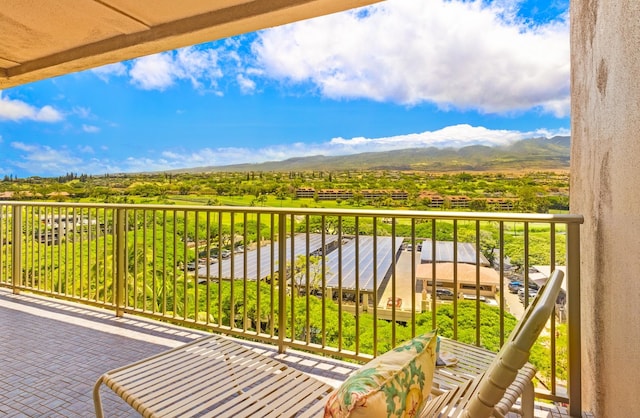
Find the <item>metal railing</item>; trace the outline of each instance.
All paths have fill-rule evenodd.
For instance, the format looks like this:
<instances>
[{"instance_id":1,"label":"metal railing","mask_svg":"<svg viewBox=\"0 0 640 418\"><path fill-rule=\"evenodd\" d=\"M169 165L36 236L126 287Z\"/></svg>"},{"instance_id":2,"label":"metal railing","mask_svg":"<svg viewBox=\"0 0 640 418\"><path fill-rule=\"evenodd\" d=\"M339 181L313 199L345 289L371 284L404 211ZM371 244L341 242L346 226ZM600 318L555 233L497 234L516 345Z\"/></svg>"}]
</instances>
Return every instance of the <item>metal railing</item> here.
<instances>
[{"instance_id":1,"label":"metal railing","mask_svg":"<svg viewBox=\"0 0 640 418\"><path fill-rule=\"evenodd\" d=\"M583 217L575 215L361 210L322 210L312 209L17 202L0 203L0 285L13 288L14 292L29 291L113 309L120 315L127 312L276 344L281 351L292 347L347 359L366 360L386 351L403 340L437 327L443 335L495 350L505 341L519 313L528 303L534 265L564 266L567 274L566 297L560 301L549 331L539 340L531 360L538 366L541 385L536 396L580 407L580 311L579 228ZM511 279L520 279L523 285L522 306L507 285Z\"/></svg>"}]
</instances>

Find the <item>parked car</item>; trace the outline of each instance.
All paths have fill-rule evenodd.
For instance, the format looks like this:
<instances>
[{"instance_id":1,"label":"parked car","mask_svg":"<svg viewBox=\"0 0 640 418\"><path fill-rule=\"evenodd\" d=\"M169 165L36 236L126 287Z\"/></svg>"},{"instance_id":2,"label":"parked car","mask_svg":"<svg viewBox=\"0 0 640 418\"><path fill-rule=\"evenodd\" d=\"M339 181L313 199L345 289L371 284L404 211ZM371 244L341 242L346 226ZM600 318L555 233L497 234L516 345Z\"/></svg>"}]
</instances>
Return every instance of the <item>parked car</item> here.
<instances>
[{"instance_id":1,"label":"parked car","mask_svg":"<svg viewBox=\"0 0 640 418\"><path fill-rule=\"evenodd\" d=\"M209 257L216 258L218 257L218 249L217 247L213 247L209 249ZM207 251L205 250L203 250L198 253L198 257L206 257L207 255Z\"/></svg>"},{"instance_id":2,"label":"parked car","mask_svg":"<svg viewBox=\"0 0 640 418\"><path fill-rule=\"evenodd\" d=\"M438 299L445 300L452 300L455 298L455 294L452 290L445 288L437 288L436 291L436 296Z\"/></svg>"},{"instance_id":3,"label":"parked car","mask_svg":"<svg viewBox=\"0 0 640 418\"><path fill-rule=\"evenodd\" d=\"M478 300L482 302L486 302L486 297L482 295L479 296L479 299L477 299L475 294L464 294L463 297L464 300L468 300L473 301Z\"/></svg>"},{"instance_id":4,"label":"parked car","mask_svg":"<svg viewBox=\"0 0 640 418\"><path fill-rule=\"evenodd\" d=\"M508 288L510 292L515 294L519 292L520 290L524 288L524 282L523 282L519 280L513 280L508 284ZM531 281L530 283L529 281L529 287L530 291L532 290L536 290L536 292L539 288L539 287L535 282Z\"/></svg>"},{"instance_id":5,"label":"parked car","mask_svg":"<svg viewBox=\"0 0 640 418\"><path fill-rule=\"evenodd\" d=\"M531 289L530 287L528 294L529 298L529 302L530 301L537 296L538 290L539 289ZM524 291L524 287L518 291L518 296L521 303L524 303L525 296Z\"/></svg>"},{"instance_id":6,"label":"parked car","mask_svg":"<svg viewBox=\"0 0 640 418\"><path fill-rule=\"evenodd\" d=\"M508 284L508 288L511 293L515 294L519 293L517 292L524 287L524 285L521 281L517 280L513 280Z\"/></svg>"},{"instance_id":7,"label":"parked car","mask_svg":"<svg viewBox=\"0 0 640 418\"><path fill-rule=\"evenodd\" d=\"M198 258L197 263L194 261L187 263L187 270L190 271L194 271L200 267L205 266L208 264L212 264L217 263L218 260L215 258L208 258L204 257L199 259Z\"/></svg>"}]
</instances>

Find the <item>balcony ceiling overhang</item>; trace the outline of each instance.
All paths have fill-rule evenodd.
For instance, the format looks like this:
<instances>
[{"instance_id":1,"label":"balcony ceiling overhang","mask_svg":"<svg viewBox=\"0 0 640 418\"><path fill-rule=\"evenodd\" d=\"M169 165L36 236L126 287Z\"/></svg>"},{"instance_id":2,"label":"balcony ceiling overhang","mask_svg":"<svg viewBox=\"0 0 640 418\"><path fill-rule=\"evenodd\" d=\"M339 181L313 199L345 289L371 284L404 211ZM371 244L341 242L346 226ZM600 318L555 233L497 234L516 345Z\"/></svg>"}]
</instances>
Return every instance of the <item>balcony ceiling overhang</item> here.
<instances>
[{"instance_id":1,"label":"balcony ceiling overhang","mask_svg":"<svg viewBox=\"0 0 640 418\"><path fill-rule=\"evenodd\" d=\"M380 0L155 0L151 1L129 0L8 0L0 2L0 89L135 58L164 51L215 40L375 3Z\"/></svg>"}]
</instances>

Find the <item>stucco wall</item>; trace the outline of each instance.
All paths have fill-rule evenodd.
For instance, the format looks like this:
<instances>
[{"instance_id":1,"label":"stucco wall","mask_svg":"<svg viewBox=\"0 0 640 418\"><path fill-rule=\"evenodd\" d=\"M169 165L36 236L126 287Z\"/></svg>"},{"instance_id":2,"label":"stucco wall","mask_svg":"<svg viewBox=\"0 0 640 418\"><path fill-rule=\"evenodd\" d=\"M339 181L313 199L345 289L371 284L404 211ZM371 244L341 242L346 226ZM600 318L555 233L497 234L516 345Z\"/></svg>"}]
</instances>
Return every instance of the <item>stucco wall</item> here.
<instances>
[{"instance_id":1,"label":"stucco wall","mask_svg":"<svg viewBox=\"0 0 640 418\"><path fill-rule=\"evenodd\" d=\"M581 245L583 367L583 409L592 411L599 417L635 417L640 393L640 286L637 279L640 274L640 0L571 0L572 127L571 174L571 212L585 215L585 223L582 229Z\"/></svg>"}]
</instances>

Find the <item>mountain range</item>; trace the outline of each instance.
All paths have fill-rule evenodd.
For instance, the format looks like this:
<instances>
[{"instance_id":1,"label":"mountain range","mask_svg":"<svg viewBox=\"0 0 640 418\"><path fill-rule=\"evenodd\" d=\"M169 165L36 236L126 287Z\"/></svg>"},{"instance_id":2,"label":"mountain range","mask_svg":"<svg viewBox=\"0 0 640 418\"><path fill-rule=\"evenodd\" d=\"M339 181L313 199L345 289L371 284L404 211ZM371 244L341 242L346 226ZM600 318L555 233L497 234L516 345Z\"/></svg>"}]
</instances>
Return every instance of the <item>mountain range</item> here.
<instances>
[{"instance_id":1,"label":"mountain range","mask_svg":"<svg viewBox=\"0 0 640 418\"><path fill-rule=\"evenodd\" d=\"M351 170L390 170L448 172L471 171L569 170L570 144L570 136L556 136L551 138L537 138L525 139L503 146L472 145L459 148L441 148L431 147L411 148L380 152L370 152L337 156L328 156L320 155L292 158L280 161L272 161L260 163L197 167L185 169L171 170L175 173L242 172L253 171L274 172L320 170L332 170L336 171Z\"/></svg>"}]
</instances>

